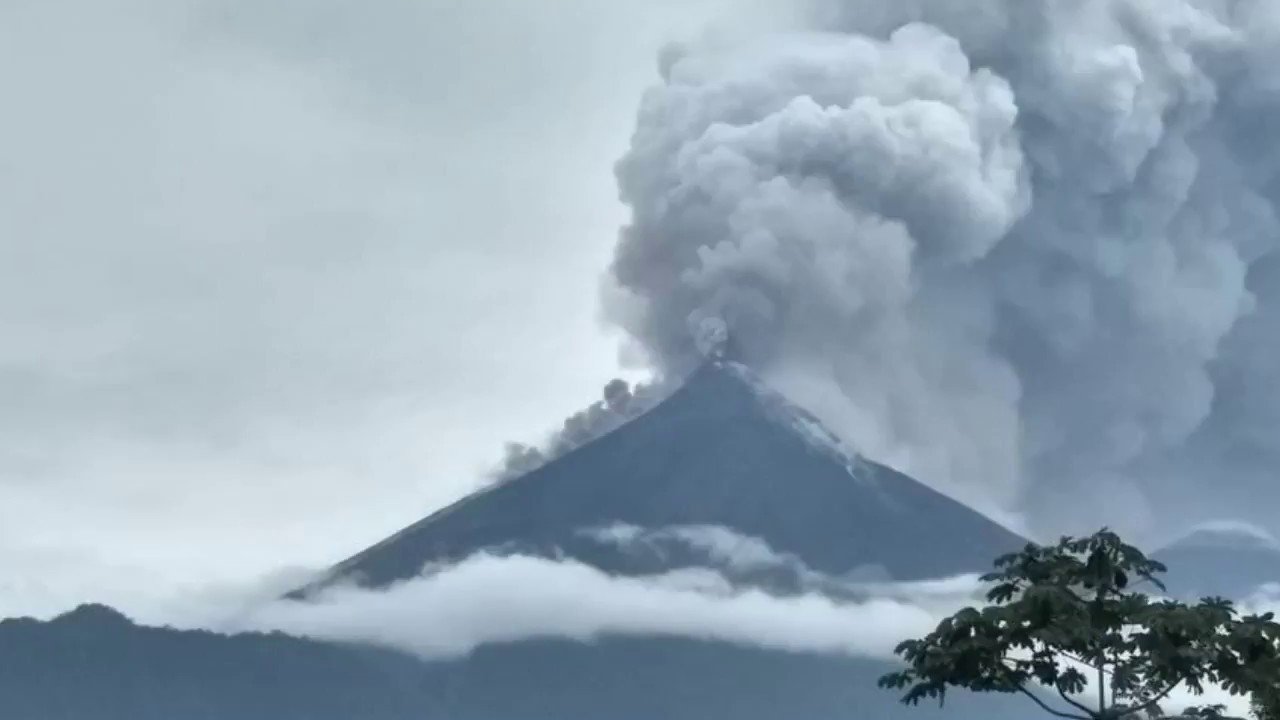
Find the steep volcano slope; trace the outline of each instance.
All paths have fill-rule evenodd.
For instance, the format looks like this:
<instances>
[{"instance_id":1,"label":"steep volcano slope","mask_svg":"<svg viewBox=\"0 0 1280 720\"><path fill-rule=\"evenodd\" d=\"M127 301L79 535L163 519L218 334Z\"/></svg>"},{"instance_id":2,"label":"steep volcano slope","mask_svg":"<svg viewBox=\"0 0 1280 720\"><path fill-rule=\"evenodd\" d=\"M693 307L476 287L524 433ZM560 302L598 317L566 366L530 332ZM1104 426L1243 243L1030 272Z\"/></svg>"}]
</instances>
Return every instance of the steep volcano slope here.
<instances>
[{"instance_id":1,"label":"steep volcano slope","mask_svg":"<svg viewBox=\"0 0 1280 720\"><path fill-rule=\"evenodd\" d=\"M844 455L816 421L761 387L743 367L715 362L696 371L677 392L648 413L617 430L511 482L478 493L423 520L337 566L327 580L350 578L374 587L416 575L426 562L458 558L484 548L559 549L614 571L628 571L625 559L582 543L582 531L620 523L649 528L683 525L716 525L765 540L776 549L794 555L815 570L834 575L869 567L881 568L897 580L917 579L987 569L993 557L1021 545L1022 539L974 511L889 468Z\"/></svg>"}]
</instances>

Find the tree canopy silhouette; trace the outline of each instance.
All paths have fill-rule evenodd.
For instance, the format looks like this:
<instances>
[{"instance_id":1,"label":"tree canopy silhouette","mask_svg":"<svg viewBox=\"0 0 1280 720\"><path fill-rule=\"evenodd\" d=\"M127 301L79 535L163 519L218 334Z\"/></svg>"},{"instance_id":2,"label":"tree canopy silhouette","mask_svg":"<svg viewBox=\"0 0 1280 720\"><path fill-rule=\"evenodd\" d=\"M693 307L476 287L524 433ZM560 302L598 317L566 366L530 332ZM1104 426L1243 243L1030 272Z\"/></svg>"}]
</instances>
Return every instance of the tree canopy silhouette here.
<instances>
[{"instance_id":1,"label":"tree canopy silhouette","mask_svg":"<svg viewBox=\"0 0 1280 720\"><path fill-rule=\"evenodd\" d=\"M1149 596L1137 588L1145 586L1164 592L1159 576L1167 570L1106 528L1086 538L1064 538L1055 545L1034 545L996 560L996 571L982 578L990 584L985 608L966 608L947 618L924 638L905 641L895 650L908 667L880 678L881 686L905 691L902 701L911 705L932 697L943 703L949 688L1022 695L1051 715L1072 720L1112 720L1161 714L1160 704L1181 687L1198 696L1212 683L1235 695L1251 695L1256 703L1274 696L1280 684L1280 627L1271 614L1241 616L1229 600L1208 597L1194 604ZM1184 710L1186 717L1222 718L1223 707L1217 705Z\"/></svg>"}]
</instances>

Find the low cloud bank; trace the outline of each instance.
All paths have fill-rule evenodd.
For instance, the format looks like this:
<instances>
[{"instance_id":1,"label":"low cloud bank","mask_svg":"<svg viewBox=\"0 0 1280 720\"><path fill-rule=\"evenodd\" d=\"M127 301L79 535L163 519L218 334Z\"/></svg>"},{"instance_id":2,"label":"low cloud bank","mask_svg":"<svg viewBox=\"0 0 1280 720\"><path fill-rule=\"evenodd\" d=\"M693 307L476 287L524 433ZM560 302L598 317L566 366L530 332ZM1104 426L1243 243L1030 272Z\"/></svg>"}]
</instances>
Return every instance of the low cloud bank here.
<instances>
[{"instance_id":1,"label":"low cloud bank","mask_svg":"<svg viewBox=\"0 0 1280 720\"><path fill-rule=\"evenodd\" d=\"M850 602L815 593L782 596L762 589L737 587L717 569L690 569L642 577L615 576L576 561L517 555L480 554L379 591L348 587L331 588L305 602L276 601L238 619L239 629L273 630L320 639L367 642L430 658L459 657L484 644L546 638L592 641L611 636L684 637L779 650L890 659L893 647L904 638L929 631L941 616L965 603L967 593L920 595L919 599L875 598Z\"/></svg>"}]
</instances>

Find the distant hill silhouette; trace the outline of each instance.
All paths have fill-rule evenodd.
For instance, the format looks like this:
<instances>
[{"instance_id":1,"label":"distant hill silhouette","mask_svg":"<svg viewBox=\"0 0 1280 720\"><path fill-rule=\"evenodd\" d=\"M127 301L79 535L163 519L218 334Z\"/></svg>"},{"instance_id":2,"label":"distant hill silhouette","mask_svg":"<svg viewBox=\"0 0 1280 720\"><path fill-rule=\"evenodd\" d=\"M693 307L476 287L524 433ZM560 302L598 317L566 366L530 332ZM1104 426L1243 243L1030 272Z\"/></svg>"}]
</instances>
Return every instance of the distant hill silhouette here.
<instances>
[{"instance_id":1,"label":"distant hill silhouette","mask_svg":"<svg viewBox=\"0 0 1280 720\"><path fill-rule=\"evenodd\" d=\"M689 640L619 639L592 644L543 641L484 647L463 661L429 662L374 649L307 641L275 634L222 635L135 626L117 612L98 606L86 606L53 621L11 620L0 622L0 716L7 720L543 720L653 720L759 719L1016 720L1021 707L989 698L955 696L942 711L935 706L911 709L899 706L894 695L874 688L874 679L886 666L878 662L771 652Z\"/></svg>"},{"instance_id":2,"label":"distant hill silhouette","mask_svg":"<svg viewBox=\"0 0 1280 720\"><path fill-rule=\"evenodd\" d=\"M381 650L317 643L276 634L228 637L204 632L185 632L136 626L119 613L101 606L85 606L50 622L21 619L0 621L0 716L6 720L348 720L399 720L440 716L439 695L429 686L423 666L416 660Z\"/></svg>"}]
</instances>

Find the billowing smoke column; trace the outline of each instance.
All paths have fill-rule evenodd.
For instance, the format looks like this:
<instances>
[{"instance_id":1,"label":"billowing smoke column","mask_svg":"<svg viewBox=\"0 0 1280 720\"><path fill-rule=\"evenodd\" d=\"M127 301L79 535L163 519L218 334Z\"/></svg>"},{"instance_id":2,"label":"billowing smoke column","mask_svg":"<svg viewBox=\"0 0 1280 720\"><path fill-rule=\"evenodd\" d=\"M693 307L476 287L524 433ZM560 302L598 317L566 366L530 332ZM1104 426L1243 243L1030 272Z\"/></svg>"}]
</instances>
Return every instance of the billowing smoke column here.
<instances>
[{"instance_id":1,"label":"billowing smoke column","mask_svg":"<svg viewBox=\"0 0 1280 720\"><path fill-rule=\"evenodd\" d=\"M741 358L868 453L980 505L1023 513L1041 531L1107 521L1129 530L1156 529L1202 513L1241 515L1277 527L1259 499L1280 467L1279 323L1280 267L1275 262L1280 160L1280 5L1266 0L835 0L814 6L812 30L685 45L662 56L662 82L644 96L632 145L616 171L633 218L620 237L605 299L607 314L669 375L697 363L706 323L722 323Z\"/></svg>"}]
</instances>

